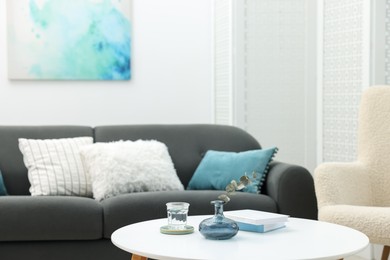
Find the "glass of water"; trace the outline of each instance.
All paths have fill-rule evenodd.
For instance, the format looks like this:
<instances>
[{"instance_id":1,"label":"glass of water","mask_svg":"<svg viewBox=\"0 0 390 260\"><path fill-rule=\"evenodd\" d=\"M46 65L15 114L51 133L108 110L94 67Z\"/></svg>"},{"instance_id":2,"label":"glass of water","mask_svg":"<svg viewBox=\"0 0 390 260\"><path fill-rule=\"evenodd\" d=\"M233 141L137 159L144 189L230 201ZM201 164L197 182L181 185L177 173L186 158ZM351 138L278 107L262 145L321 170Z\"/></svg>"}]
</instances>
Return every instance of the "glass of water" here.
<instances>
[{"instance_id":1,"label":"glass of water","mask_svg":"<svg viewBox=\"0 0 390 260\"><path fill-rule=\"evenodd\" d=\"M186 228L188 211L189 207L190 204L185 202L170 202L166 204L167 208L168 224L169 228L173 230L183 230Z\"/></svg>"}]
</instances>

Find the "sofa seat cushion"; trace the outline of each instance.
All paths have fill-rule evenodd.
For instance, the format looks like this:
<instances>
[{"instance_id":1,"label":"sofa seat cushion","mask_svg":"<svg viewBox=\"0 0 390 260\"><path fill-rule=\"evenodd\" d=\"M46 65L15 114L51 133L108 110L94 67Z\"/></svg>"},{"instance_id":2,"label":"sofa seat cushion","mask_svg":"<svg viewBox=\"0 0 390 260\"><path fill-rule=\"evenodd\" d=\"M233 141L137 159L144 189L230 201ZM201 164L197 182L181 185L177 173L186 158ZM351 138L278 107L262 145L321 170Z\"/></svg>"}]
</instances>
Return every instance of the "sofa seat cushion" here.
<instances>
[{"instance_id":1,"label":"sofa seat cushion","mask_svg":"<svg viewBox=\"0 0 390 260\"><path fill-rule=\"evenodd\" d=\"M167 217L166 208L166 203L174 201L182 201L190 203L189 211L188 215L199 215L214 214L214 208L209 202L216 199L223 192L212 190L189 190L187 191L163 191L125 194L106 199L101 202L104 210L104 238L110 238L112 233L117 229L126 225L142 221ZM268 196L260 194L237 192L228 204L224 205L224 210L247 209L252 209L273 212L277 212L277 207L275 201Z\"/></svg>"},{"instance_id":2,"label":"sofa seat cushion","mask_svg":"<svg viewBox=\"0 0 390 260\"><path fill-rule=\"evenodd\" d=\"M29 196L5 196L0 198L0 207L1 211L0 218L0 241L16 241L49 240L83 240L98 239L102 238L103 216L102 208L100 204L91 198L56 196L39 196L35 197Z\"/></svg>"}]
</instances>

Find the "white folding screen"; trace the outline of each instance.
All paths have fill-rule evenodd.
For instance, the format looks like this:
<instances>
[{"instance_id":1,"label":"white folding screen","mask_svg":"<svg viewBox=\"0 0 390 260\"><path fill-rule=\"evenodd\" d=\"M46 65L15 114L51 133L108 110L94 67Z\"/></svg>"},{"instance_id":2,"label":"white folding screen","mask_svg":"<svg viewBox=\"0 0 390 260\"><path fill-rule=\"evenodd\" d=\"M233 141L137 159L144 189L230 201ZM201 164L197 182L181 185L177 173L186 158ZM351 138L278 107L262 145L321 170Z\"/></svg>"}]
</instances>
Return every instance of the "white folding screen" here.
<instances>
[{"instance_id":1,"label":"white folding screen","mask_svg":"<svg viewBox=\"0 0 390 260\"><path fill-rule=\"evenodd\" d=\"M245 129L255 136L264 147L276 145L280 148L277 159L306 166L312 171L321 161L348 161L356 159L357 114L362 89L370 84L370 1L366 0L224 0L215 0L215 88L216 122L236 125ZM386 66L390 67L390 36L387 36ZM319 17L318 26L310 29L316 23L315 16ZM315 42L313 38L318 40L318 48ZM390 26L387 18L387 29Z\"/></svg>"},{"instance_id":2,"label":"white folding screen","mask_svg":"<svg viewBox=\"0 0 390 260\"><path fill-rule=\"evenodd\" d=\"M322 20L319 27L322 49L322 56L319 77L320 92L319 101L322 105L319 115L322 120L320 142L322 149L319 156L319 161L352 161L356 159L357 140L358 110L362 89L369 86L370 56L370 1L366 0L322 0L320 4L320 13Z\"/></svg>"},{"instance_id":3,"label":"white folding screen","mask_svg":"<svg viewBox=\"0 0 390 260\"><path fill-rule=\"evenodd\" d=\"M371 48L370 81L371 85L381 85L385 84L390 85L390 0L371 0L371 41L372 45Z\"/></svg>"},{"instance_id":4,"label":"white folding screen","mask_svg":"<svg viewBox=\"0 0 390 260\"><path fill-rule=\"evenodd\" d=\"M308 37L307 33L308 21L308 0L245 0L223 1L215 0L216 66L215 73L216 85L216 122L229 122L246 130L255 136L264 147L275 146L279 147L278 159L289 162L312 167L315 163L315 111L313 117L308 116L315 108L315 102L310 103L315 97L315 83L311 82L310 86L314 91L308 91L307 72L310 71L308 63ZM226 33L225 29L231 29L231 34ZM231 111L224 106L230 104ZM225 18L226 14L230 15L231 19ZM312 93L308 102L308 92ZM308 157L313 161L308 164ZM309 103L314 107L308 108ZM312 75L316 72L313 68ZM227 72L232 72L229 77ZM308 123L309 119L313 121Z\"/></svg>"},{"instance_id":5,"label":"white folding screen","mask_svg":"<svg viewBox=\"0 0 390 260\"><path fill-rule=\"evenodd\" d=\"M214 15L214 59L215 64L214 69L215 103L215 122L219 124L224 124L231 125L233 120L233 100L232 87L233 67L232 60L233 56L232 49L233 33L232 24L233 20L232 13L233 12L231 0L215 0Z\"/></svg>"},{"instance_id":6,"label":"white folding screen","mask_svg":"<svg viewBox=\"0 0 390 260\"><path fill-rule=\"evenodd\" d=\"M384 65L385 73L385 83L389 85L390 85L390 0L384 0L386 1L385 17L385 34L384 32L385 38L385 67ZM380 33L384 33L382 32L377 32Z\"/></svg>"},{"instance_id":7,"label":"white folding screen","mask_svg":"<svg viewBox=\"0 0 390 260\"><path fill-rule=\"evenodd\" d=\"M237 33L241 32L242 45L237 45L237 54L243 58L237 62L236 74L237 72L236 91L243 94L241 99L236 99L237 123L257 138L264 147L275 146L279 147L278 159L285 161L302 165L306 164L305 152L306 132L306 120L305 116L306 104L306 38L306 9L305 0L246 0L236 11L243 11L243 27L237 29Z\"/></svg>"}]
</instances>

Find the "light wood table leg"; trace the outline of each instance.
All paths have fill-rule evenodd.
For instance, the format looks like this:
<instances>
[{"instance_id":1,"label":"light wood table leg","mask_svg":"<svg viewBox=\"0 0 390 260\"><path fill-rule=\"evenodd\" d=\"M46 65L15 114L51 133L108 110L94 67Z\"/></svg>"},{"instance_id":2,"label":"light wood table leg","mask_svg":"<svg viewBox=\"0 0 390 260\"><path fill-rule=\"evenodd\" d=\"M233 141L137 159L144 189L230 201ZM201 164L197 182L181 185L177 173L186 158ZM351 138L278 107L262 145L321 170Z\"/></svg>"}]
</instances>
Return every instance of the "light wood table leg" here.
<instances>
[{"instance_id":1,"label":"light wood table leg","mask_svg":"<svg viewBox=\"0 0 390 260\"><path fill-rule=\"evenodd\" d=\"M381 260L388 260L390 253L390 246L386 245L385 245L382 252L382 256Z\"/></svg>"},{"instance_id":2,"label":"light wood table leg","mask_svg":"<svg viewBox=\"0 0 390 260\"><path fill-rule=\"evenodd\" d=\"M131 260L148 260L148 258L146 257L141 256L133 254L132 255L132 256Z\"/></svg>"}]
</instances>

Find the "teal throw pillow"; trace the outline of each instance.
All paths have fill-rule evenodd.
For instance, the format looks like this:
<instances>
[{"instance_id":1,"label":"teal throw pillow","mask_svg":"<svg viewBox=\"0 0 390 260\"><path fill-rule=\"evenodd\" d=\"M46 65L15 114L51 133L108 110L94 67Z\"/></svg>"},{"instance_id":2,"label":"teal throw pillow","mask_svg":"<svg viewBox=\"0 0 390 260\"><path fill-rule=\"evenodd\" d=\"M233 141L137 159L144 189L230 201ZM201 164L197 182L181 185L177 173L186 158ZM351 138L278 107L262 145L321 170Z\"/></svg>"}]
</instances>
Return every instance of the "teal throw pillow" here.
<instances>
[{"instance_id":1,"label":"teal throw pillow","mask_svg":"<svg viewBox=\"0 0 390 260\"><path fill-rule=\"evenodd\" d=\"M8 195L7 192L6 188L4 184L3 178L0 170L0 196Z\"/></svg>"},{"instance_id":2,"label":"teal throw pillow","mask_svg":"<svg viewBox=\"0 0 390 260\"><path fill-rule=\"evenodd\" d=\"M204 157L198 166L187 188L189 190L225 190L226 186L233 180L239 181L239 178L245 174L252 178L252 173L256 172L256 179L242 191L244 192L259 193L267 172L268 166L278 149L274 147L267 149L253 150L241 152L229 152L208 150Z\"/></svg>"}]
</instances>

